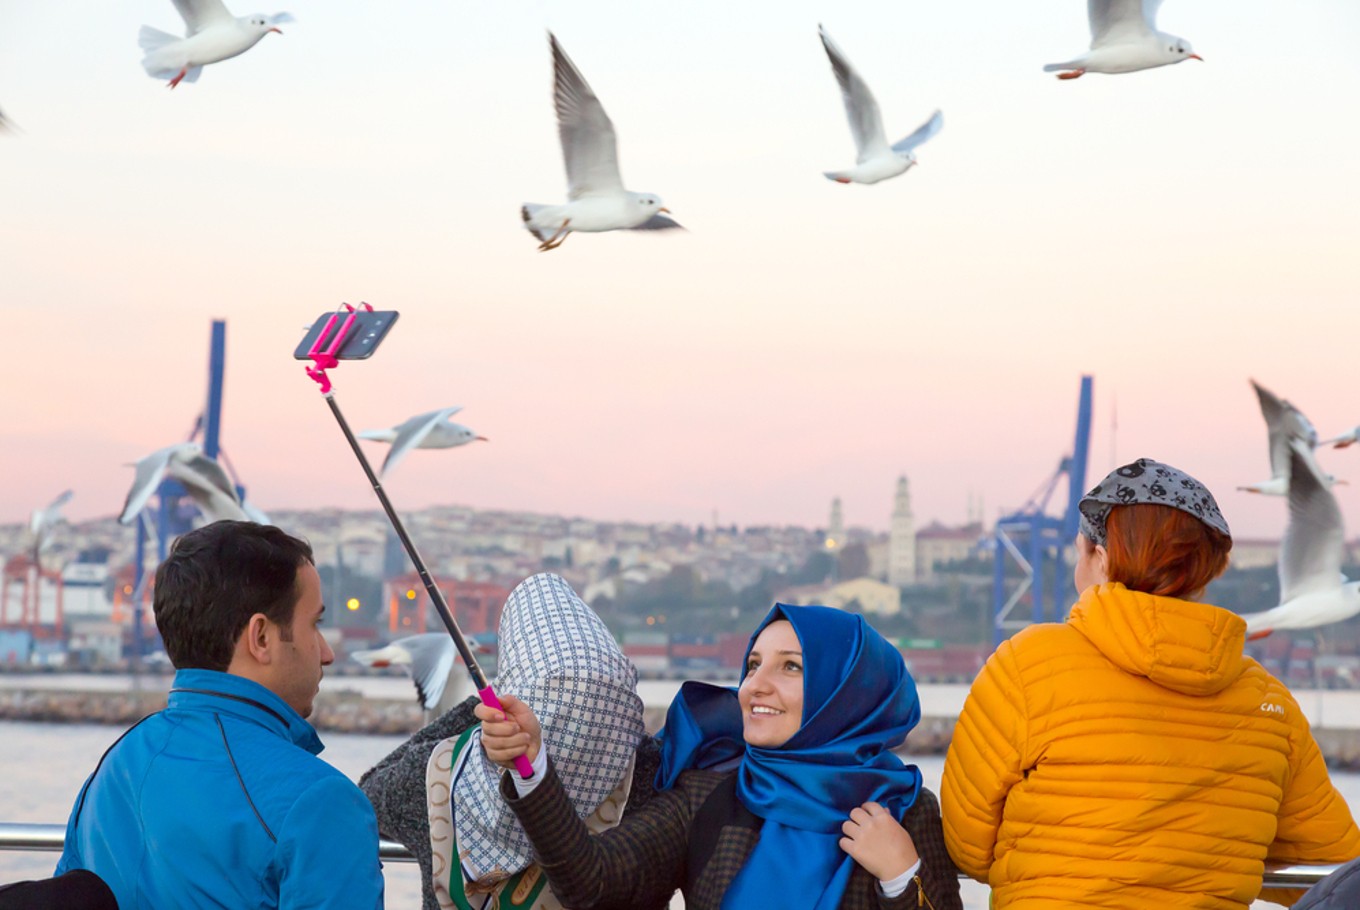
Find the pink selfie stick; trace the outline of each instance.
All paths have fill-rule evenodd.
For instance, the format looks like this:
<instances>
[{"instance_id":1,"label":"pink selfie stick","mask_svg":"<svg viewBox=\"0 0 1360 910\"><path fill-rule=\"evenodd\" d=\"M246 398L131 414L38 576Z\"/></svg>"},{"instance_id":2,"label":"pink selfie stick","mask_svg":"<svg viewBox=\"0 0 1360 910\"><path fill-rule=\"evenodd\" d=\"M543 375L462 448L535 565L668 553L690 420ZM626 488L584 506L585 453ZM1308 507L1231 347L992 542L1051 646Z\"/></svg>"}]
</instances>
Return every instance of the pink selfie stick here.
<instances>
[{"instance_id":1,"label":"pink selfie stick","mask_svg":"<svg viewBox=\"0 0 1360 910\"><path fill-rule=\"evenodd\" d=\"M338 352L355 319L355 308L344 303L345 313L338 311L331 316L307 355L315 364L306 369L307 375L321 385L321 391L367 477L451 637L471 676L483 704L496 710L505 711L456 622L442 592L435 583L413 542L410 538L337 404L327 370L338 366ZM514 761L516 771L525 780L533 778L533 769L526 756L520 755ZM371 311L369 304L361 303L362 307Z\"/></svg>"}]
</instances>

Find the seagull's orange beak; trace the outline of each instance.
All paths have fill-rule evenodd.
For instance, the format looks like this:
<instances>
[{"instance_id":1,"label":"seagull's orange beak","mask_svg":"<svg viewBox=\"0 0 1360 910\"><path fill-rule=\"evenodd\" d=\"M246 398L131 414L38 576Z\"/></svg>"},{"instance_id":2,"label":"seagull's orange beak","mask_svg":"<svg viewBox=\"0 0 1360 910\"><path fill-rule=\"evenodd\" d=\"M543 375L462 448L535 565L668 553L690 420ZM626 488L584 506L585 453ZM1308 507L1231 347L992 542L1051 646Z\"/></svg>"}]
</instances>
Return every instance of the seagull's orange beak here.
<instances>
[{"instance_id":1,"label":"seagull's orange beak","mask_svg":"<svg viewBox=\"0 0 1360 910\"><path fill-rule=\"evenodd\" d=\"M658 208L659 213L671 214L671 210L665 207Z\"/></svg>"},{"instance_id":2,"label":"seagull's orange beak","mask_svg":"<svg viewBox=\"0 0 1360 910\"><path fill-rule=\"evenodd\" d=\"M1197 54L1190 54L1187 59L1194 59L1199 61L1204 62L1203 58Z\"/></svg>"},{"instance_id":3,"label":"seagull's orange beak","mask_svg":"<svg viewBox=\"0 0 1360 910\"><path fill-rule=\"evenodd\" d=\"M283 33L279 28L275 27L271 27L266 31L277 33L282 35Z\"/></svg>"},{"instance_id":4,"label":"seagull's orange beak","mask_svg":"<svg viewBox=\"0 0 1360 910\"><path fill-rule=\"evenodd\" d=\"M488 437L480 436L474 437L474 441L489 441Z\"/></svg>"}]
</instances>

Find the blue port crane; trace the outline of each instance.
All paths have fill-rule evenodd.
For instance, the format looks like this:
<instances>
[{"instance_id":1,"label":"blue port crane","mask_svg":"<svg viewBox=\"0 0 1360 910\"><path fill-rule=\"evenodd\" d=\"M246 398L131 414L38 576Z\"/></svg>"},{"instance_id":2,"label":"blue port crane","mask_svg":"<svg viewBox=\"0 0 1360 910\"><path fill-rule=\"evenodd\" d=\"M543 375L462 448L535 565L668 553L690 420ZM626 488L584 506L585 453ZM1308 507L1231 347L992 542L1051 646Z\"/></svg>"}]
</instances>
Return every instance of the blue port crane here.
<instances>
[{"instance_id":1,"label":"blue port crane","mask_svg":"<svg viewBox=\"0 0 1360 910\"><path fill-rule=\"evenodd\" d=\"M993 644L998 645L1016 631L1031 623L1061 620L1072 592L1064 553L1077 534L1079 516L1078 504L1086 489L1092 409L1092 376L1084 375L1081 379L1075 437L1071 454L1062 458L1055 472L1020 509L999 519L995 529L993 592ZM1047 510L1054 493L1063 484L1067 489L1067 504L1061 515L1050 515ZM1013 563L1022 572L1019 581L1007 586L1007 566ZM1024 618L1019 609L1027 600L1031 608L1029 618Z\"/></svg>"},{"instance_id":2,"label":"blue port crane","mask_svg":"<svg viewBox=\"0 0 1360 910\"><path fill-rule=\"evenodd\" d=\"M139 661L145 653L143 600L147 576L145 564L147 540L155 540L157 565L165 559L169 541L191 529L197 509L181 482L167 476L157 488L158 503L154 520L144 511L135 524L137 531L133 601L133 642L134 660ZM224 320L213 320L211 325L207 398L204 409L197 419L189 437L190 442L202 436L201 444L205 456L216 461L221 454L221 412L224 388L225 366L226 326ZM238 496L244 499L244 489L232 470L232 479L236 486Z\"/></svg>"}]
</instances>

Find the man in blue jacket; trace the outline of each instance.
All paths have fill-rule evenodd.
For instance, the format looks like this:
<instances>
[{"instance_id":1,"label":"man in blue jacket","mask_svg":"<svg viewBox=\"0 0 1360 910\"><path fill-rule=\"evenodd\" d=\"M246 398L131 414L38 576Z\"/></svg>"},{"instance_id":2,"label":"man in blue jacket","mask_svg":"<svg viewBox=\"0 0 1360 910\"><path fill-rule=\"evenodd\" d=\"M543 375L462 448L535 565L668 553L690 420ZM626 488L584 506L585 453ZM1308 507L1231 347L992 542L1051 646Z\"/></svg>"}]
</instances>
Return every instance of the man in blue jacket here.
<instances>
[{"instance_id":1,"label":"man in blue jacket","mask_svg":"<svg viewBox=\"0 0 1360 910\"><path fill-rule=\"evenodd\" d=\"M154 599L156 623L176 672L166 709L139 722L109 749L80 792L67 825L64 852L55 872L86 868L103 878L124 908L383 908L383 888L374 809L355 784L317 756L324 747L307 721L325 667L335 659L319 628L325 610L310 547L274 527L222 520L182 536L157 572Z\"/></svg>"}]
</instances>

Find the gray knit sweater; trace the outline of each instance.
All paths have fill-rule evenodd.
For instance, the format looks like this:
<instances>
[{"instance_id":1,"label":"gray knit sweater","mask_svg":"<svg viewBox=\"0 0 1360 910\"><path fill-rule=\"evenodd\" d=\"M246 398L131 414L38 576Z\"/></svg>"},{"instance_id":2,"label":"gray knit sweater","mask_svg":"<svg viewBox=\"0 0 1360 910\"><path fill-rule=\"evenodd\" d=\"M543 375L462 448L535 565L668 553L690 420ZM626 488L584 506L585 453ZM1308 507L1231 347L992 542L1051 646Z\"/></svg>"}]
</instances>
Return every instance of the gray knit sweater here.
<instances>
[{"instance_id":1,"label":"gray knit sweater","mask_svg":"<svg viewBox=\"0 0 1360 910\"><path fill-rule=\"evenodd\" d=\"M430 756L440 742L460 734L477 722L473 712L479 698L472 696L423 728L362 776L358 784L374 806L381 835L404 845L419 860L424 910L439 910L433 887L432 859L427 801L426 771ZM638 749L631 788L625 812L642 805L654 794L654 781L660 758L658 744L650 737L644 737Z\"/></svg>"}]
</instances>

